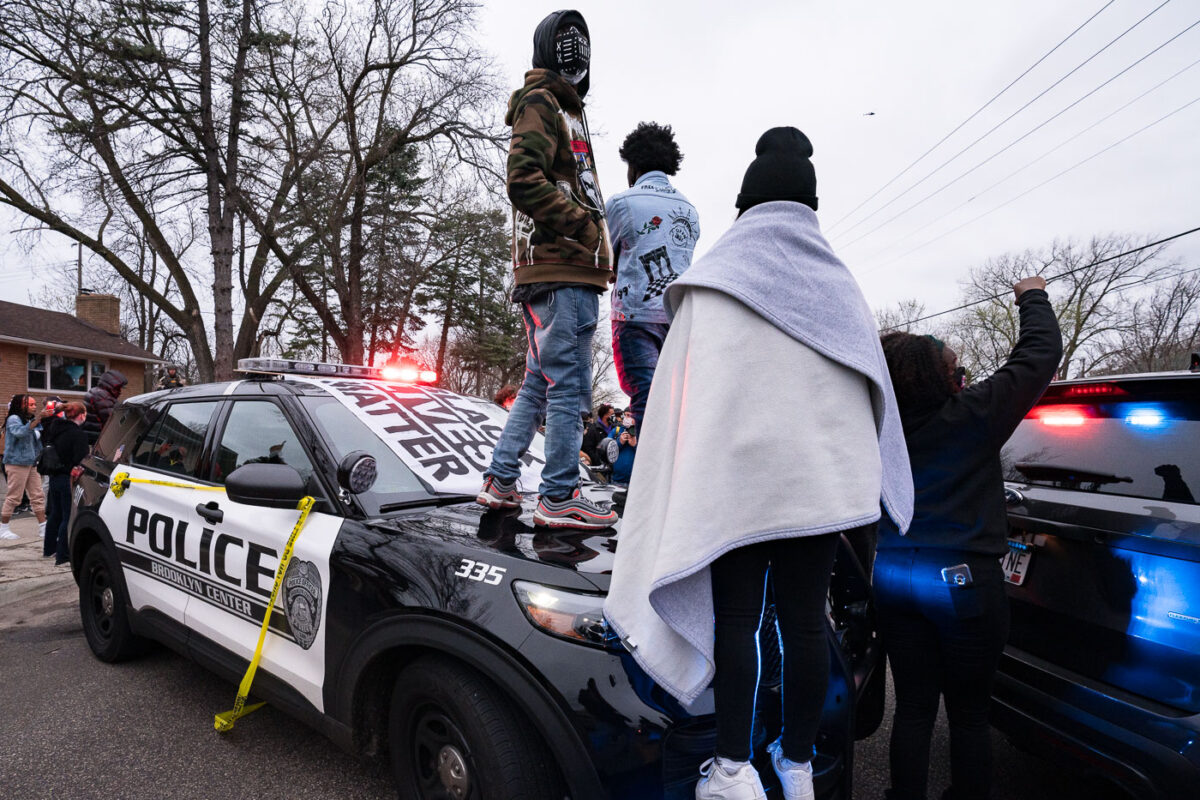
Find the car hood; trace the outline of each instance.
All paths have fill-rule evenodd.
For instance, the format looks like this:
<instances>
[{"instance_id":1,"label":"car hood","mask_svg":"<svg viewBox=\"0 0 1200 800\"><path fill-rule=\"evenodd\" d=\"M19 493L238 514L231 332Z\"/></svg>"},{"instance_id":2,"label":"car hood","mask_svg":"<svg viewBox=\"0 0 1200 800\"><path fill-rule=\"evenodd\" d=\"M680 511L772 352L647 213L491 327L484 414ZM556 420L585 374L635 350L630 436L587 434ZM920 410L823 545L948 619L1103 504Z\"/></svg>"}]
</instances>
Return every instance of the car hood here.
<instances>
[{"instance_id":1,"label":"car hood","mask_svg":"<svg viewBox=\"0 0 1200 800\"><path fill-rule=\"evenodd\" d=\"M528 562L549 565L574 572L601 591L608 591L620 524L600 531L560 531L534 525L532 517L537 503L537 494L526 495L521 509L488 510L472 501L414 511L369 521L372 526L411 535L431 536L446 542L455 542L469 548L493 550ZM584 484L583 491L590 499L604 507L611 506L614 487Z\"/></svg>"}]
</instances>

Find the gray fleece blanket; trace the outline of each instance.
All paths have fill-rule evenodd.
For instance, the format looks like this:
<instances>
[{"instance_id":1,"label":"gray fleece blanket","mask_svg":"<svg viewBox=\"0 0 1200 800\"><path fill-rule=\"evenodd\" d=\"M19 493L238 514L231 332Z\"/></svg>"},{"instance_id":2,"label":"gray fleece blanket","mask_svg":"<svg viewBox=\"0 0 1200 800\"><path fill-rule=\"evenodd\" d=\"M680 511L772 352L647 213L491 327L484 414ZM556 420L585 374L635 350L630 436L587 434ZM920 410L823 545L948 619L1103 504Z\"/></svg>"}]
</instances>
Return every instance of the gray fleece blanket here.
<instances>
[{"instance_id":1,"label":"gray fleece blanket","mask_svg":"<svg viewBox=\"0 0 1200 800\"><path fill-rule=\"evenodd\" d=\"M896 402L875 319L856 281L821 233L815 211L796 202L774 202L757 205L743 214L710 251L667 289L664 305L671 314L687 287L705 287L721 291L741 301L788 335L830 359L863 374L871 383L877 421L883 473L882 505L901 531L906 532L913 513L914 491L907 451Z\"/></svg>"},{"instance_id":2,"label":"gray fleece blanket","mask_svg":"<svg viewBox=\"0 0 1200 800\"><path fill-rule=\"evenodd\" d=\"M914 503L911 474L892 389L873 318L854 279L821 235L813 211L796 203L769 203L751 209L667 291L666 308L675 317L652 385L605 612L646 673L687 706L693 703L712 679L713 632L710 563L728 550L767 539L813 535L851 528L879 518L881 505L902 531L908 528Z\"/></svg>"}]
</instances>

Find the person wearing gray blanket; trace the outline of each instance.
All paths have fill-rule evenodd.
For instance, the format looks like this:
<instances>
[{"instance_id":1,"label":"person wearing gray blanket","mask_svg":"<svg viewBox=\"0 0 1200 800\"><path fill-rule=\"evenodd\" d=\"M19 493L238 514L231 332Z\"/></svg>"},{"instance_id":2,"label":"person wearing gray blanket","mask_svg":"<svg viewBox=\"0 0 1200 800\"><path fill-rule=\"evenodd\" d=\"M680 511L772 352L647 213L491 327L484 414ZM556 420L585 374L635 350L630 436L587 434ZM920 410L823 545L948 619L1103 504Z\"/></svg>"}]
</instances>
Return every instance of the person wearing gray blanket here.
<instances>
[{"instance_id":1,"label":"person wearing gray blanket","mask_svg":"<svg viewBox=\"0 0 1200 800\"><path fill-rule=\"evenodd\" d=\"M752 763L752 732L759 668L757 642L768 584L773 585L784 663L782 737L767 747L786 800L813 798L811 759L829 674L824 609L839 534L875 527L884 511L900 531L906 529L912 514L912 479L895 400L874 319L855 280L819 231L812 144L799 129L784 126L763 133L737 199L740 216L713 248L668 288L664 303L672 319L651 390L604 612L645 672L688 707L712 684L717 722L716 753L702 767L696 798L765 799L763 784ZM779 415L779 404L786 398L790 413Z\"/></svg>"}]
</instances>

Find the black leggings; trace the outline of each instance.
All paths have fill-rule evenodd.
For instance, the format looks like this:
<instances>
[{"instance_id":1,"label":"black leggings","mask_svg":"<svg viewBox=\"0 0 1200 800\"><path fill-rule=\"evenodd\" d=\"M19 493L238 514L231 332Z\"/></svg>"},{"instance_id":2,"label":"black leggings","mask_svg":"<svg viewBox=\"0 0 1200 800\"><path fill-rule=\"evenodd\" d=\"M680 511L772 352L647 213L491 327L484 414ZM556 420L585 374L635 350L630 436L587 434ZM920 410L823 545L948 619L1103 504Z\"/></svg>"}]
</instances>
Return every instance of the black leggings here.
<instances>
[{"instance_id":1,"label":"black leggings","mask_svg":"<svg viewBox=\"0 0 1200 800\"><path fill-rule=\"evenodd\" d=\"M906 548L880 550L875 565L874 584L880 632L886 648L895 686L896 707L890 743L891 797L897 800L924 800L926 796L931 737L938 710L939 696L944 696L949 725L952 786L948 796L964 800L986 800L990 794L992 765L989 714L991 687L1009 631L1009 608L998 557L947 550ZM941 569L965 563L970 567L975 584L955 587L943 580Z\"/></svg>"},{"instance_id":2,"label":"black leggings","mask_svg":"<svg viewBox=\"0 0 1200 800\"><path fill-rule=\"evenodd\" d=\"M772 579L783 660L783 752L789 760L810 761L826 692L829 672L829 647L826 637L826 599L839 537L839 533L768 541L739 548L717 559L711 567L715 624L715 675L713 683L717 723L716 755L735 761L748 761L751 757L754 714L759 676L758 632L762 618L768 575Z\"/></svg>"}]
</instances>

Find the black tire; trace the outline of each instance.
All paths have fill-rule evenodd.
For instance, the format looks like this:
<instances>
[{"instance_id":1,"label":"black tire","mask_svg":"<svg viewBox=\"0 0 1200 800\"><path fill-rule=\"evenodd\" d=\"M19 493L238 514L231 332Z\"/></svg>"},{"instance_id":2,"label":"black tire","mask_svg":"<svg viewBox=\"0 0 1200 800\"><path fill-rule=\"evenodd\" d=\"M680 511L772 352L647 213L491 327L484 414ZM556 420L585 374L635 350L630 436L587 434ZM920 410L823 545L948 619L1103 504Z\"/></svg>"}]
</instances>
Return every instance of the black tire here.
<instances>
[{"instance_id":1,"label":"black tire","mask_svg":"<svg viewBox=\"0 0 1200 800\"><path fill-rule=\"evenodd\" d=\"M96 543L85 554L80 571L79 590L80 612L85 636L94 655L101 660L110 663L120 662L140 655L145 650L145 641L133 633L129 624L128 605L116 563L102 543Z\"/></svg>"},{"instance_id":2,"label":"black tire","mask_svg":"<svg viewBox=\"0 0 1200 800\"><path fill-rule=\"evenodd\" d=\"M565 795L559 773L547 749L525 716L492 683L471 668L446 658L430 656L413 663L399 674L394 686L389 719L389 752L401 800L560 800Z\"/></svg>"}]
</instances>

